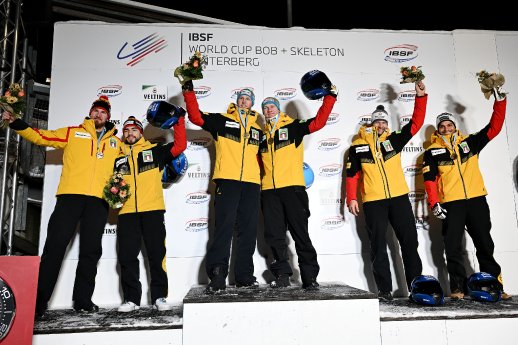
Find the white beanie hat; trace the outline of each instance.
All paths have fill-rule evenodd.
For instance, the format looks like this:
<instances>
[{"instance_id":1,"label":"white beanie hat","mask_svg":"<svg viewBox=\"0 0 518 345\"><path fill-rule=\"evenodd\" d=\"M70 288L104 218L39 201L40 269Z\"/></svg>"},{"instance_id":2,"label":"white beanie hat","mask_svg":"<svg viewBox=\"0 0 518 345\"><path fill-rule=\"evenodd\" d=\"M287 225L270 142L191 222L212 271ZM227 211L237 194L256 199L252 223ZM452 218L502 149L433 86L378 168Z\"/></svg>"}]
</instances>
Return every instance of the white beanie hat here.
<instances>
[{"instance_id":1,"label":"white beanie hat","mask_svg":"<svg viewBox=\"0 0 518 345\"><path fill-rule=\"evenodd\" d=\"M455 126L456 129L457 127L457 122L453 114L446 112L442 112L444 113L439 114L436 119L436 128L438 128L441 122L446 121L451 121Z\"/></svg>"},{"instance_id":2,"label":"white beanie hat","mask_svg":"<svg viewBox=\"0 0 518 345\"><path fill-rule=\"evenodd\" d=\"M378 105L375 111L372 113L371 118L371 123L372 125L375 121L382 120L386 121L388 124L390 119L388 114L385 110L384 106L382 105Z\"/></svg>"}]
</instances>

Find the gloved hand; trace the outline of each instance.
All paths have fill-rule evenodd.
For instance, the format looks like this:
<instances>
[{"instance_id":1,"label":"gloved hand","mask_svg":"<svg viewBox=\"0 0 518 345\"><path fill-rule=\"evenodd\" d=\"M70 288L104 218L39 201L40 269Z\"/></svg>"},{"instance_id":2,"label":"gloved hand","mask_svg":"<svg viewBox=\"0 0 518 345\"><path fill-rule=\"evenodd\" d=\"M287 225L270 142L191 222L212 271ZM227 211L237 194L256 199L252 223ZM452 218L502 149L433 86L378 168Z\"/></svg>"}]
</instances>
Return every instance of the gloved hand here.
<instances>
[{"instance_id":1,"label":"gloved hand","mask_svg":"<svg viewBox=\"0 0 518 345\"><path fill-rule=\"evenodd\" d=\"M186 80L182 86L182 91L193 91L193 85L192 80L188 80L187 82Z\"/></svg>"},{"instance_id":2,"label":"gloved hand","mask_svg":"<svg viewBox=\"0 0 518 345\"><path fill-rule=\"evenodd\" d=\"M432 210L433 214L439 219L443 220L446 218L447 214L447 210L442 207L441 207L440 203L436 203L433 207Z\"/></svg>"},{"instance_id":3,"label":"gloved hand","mask_svg":"<svg viewBox=\"0 0 518 345\"><path fill-rule=\"evenodd\" d=\"M330 95L336 98L337 98L338 94L338 90L336 86L337 85L331 85L331 87L329 89Z\"/></svg>"},{"instance_id":4,"label":"gloved hand","mask_svg":"<svg viewBox=\"0 0 518 345\"><path fill-rule=\"evenodd\" d=\"M506 98L507 91L506 91L501 87L503 86L493 87L493 92L495 99L495 100L500 101Z\"/></svg>"}]
</instances>

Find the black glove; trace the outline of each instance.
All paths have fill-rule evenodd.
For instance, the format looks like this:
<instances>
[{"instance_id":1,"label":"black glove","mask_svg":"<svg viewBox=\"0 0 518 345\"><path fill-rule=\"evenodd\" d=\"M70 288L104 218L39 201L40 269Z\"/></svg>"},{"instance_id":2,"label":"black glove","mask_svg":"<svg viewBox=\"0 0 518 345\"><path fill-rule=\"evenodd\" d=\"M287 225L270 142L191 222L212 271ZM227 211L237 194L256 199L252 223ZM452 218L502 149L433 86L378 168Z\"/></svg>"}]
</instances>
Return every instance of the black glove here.
<instances>
[{"instance_id":1,"label":"black glove","mask_svg":"<svg viewBox=\"0 0 518 345\"><path fill-rule=\"evenodd\" d=\"M433 207L432 210L433 214L439 219L443 220L445 219L447 214L447 210L442 207L441 207L440 203L436 203Z\"/></svg>"},{"instance_id":2,"label":"black glove","mask_svg":"<svg viewBox=\"0 0 518 345\"><path fill-rule=\"evenodd\" d=\"M185 82L182 86L182 91L193 91L193 85L192 80L189 80Z\"/></svg>"}]
</instances>

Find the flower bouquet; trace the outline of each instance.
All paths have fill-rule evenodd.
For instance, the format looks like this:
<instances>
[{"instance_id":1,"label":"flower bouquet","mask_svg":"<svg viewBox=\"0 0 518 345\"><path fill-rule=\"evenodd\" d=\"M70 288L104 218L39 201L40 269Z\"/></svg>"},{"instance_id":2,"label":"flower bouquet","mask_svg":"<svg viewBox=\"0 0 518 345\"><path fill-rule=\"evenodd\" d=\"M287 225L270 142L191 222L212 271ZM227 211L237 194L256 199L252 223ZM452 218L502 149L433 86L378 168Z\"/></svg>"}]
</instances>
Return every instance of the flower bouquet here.
<instances>
[{"instance_id":1,"label":"flower bouquet","mask_svg":"<svg viewBox=\"0 0 518 345\"><path fill-rule=\"evenodd\" d=\"M25 98L24 100L25 92L18 83L12 83L9 87L3 96L0 97L0 111L2 112L6 111L12 114L16 118L22 118L24 112L26 107ZM8 125L8 121L2 120L0 124L0 128L6 128Z\"/></svg>"},{"instance_id":2,"label":"flower bouquet","mask_svg":"<svg viewBox=\"0 0 518 345\"><path fill-rule=\"evenodd\" d=\"M106 200L110 207L116 209L121 208L130 195L129 186L123 178L123 175L120 173L116 173L111 176L109 180L105 186L103 190L103 199Z\"/></svg>"},{"instance_id":3,"label":"flower bouquet","mask_svg":"<svg viewBox=\"0 0 518 345\"><path fill-rule=\"evenodd\" d=\"M481 91L482 91L486 99L489 99L491 95L495 92L499 98L504 98L507 93L501 87L505 84L505 79L503 75L494 73L488 73L485 69L475 74L481 87Z\"/></svg>"},{"instance_id":4,"label":"flower bouquet","mask_svg":"<svg viewBox=\"0 0 518 345\"><path fill-rule=\"evenodd\" d=\"M199 51L196 51L190 58L187 62L176 68L174 72L174 76L179 79L181 85L190 80L196 80L204 78L202 72L208 62L206 56L201 54Z\"/></svg>"},{"instance_id":5,"label":"flower bouquet","mask_svg":"<svg viewBox=\"0 0 518 345\"><path fill-rule=\"evenodd\" d=\"M406 83L414 83L422 81L425 77L421 70L421 66L413 66L409 67L401 67L400 70L402 80L400 82L401 84Z\"/></svg>"}]
</instances>

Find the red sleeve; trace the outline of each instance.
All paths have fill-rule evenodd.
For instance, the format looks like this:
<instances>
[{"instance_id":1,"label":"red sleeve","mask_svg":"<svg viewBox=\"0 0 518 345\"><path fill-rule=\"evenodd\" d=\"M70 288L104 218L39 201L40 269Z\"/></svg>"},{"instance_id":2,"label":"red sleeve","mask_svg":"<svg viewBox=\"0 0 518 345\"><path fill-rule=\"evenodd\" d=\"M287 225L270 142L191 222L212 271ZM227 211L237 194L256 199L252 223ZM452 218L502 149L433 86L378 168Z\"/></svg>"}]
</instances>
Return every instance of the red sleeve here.
<instances>
[{"instance_id":1,"label":"red sleeve","mask_svg":"<svg viewBox=\"0 0 518 345\"><path fill-rule=\"evenodd\" d=\"M428 96L426 93L424 96L419 97L415 96L414 109L413 114L411 119L412 123L411 130L411 135L413 136L419 131L423 124L426 113L427 100Z\"/></svg>"},{"instance_id":2,"label":"red sleeve","mask_svg":"<svg viewBox=\"0 0 518 345\"><path fill-rule=\"evenodd\" d=\"M183 94L186 105L189 120L196 125L201 126L204 124L204 120L202 119L201 114L197 100L194 91L185 91Z\"/></svg>"},{"instance_id":3,"label":"red sleeve","mask_svg":"<svg viewBox=\"0 0 518 345\"><path fill-rule=\"evenodd\" d=\"M439 199L437 189L437 179L434 181L424 181L425 188L428 198L428 204L430 208L431 209L435 204L439 202Z\"/></svg>"},{"instance_id":4,"label":"red sleeve","mask_svg":"<svg viewBox=\"0 0 518 345\"><path fill-rule=\"evenodd\" d=\"M350 177L346 177L346 203L348 207L350 203L350 202L357 199L357 189L358 181L360 176L360 172L358 171L354 176Z\"/></svg>"},{"instance_id":5,"label":"red sleeve","mask_svg":"<svg viewBox=\"0 0 518 345\"><path fill-rule=\"evenodd\" d=\"M506 113L506 104L507 98L501 101L495 101L493 107L493 111L492 116L490 120L490 127L487 134L489 140L491 140L498 135L502 128Z\"/></svg>"},{"instance_id":6,"label":"red sleeve","mask_svg":"<svg viewBox=\"0 0 518 345\"><path fill-rule=\"evenodd\" d=\"M182 153L186 148L187 144L186 140L186 136L185 121L183 116L181 117L180 117L177 123L173 126L174 130L174 143L170 151L173 156L176 157Z\"/></svg>"},{"instance_id":7,"label":"red sleeve","mask_svg":"<svg viewBox=\"0 0 518 345\"><path fill-rule=\"evenodd\" d=\"M310 124L309 127L309 132L312 133L319 130L324 127L336 101L335 97L328 95L324 97L323 103L319 109L316 116Z\"/></svg>"}]
</instances>

